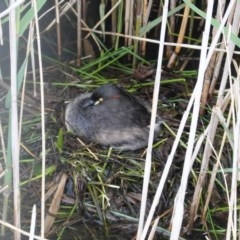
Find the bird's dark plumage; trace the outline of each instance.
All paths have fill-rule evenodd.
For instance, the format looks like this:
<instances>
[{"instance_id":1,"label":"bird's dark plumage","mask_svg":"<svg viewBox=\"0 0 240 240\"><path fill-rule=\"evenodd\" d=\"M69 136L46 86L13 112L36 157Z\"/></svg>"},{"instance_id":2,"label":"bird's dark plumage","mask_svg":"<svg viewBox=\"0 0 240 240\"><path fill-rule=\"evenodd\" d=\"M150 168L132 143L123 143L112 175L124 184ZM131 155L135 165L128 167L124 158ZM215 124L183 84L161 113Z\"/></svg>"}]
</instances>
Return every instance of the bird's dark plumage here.
<instances>
[{"instance_id":1,"label":"bird's dark plumage","mask_svg":"<svg viewBox=\"0 0 240 240\"><path fill-rule=\"evenodd\" d=\"M143 102L117 86L115 85L109 84L101 87L90 93L81 94L78 96L71 102L67 105L65 115L65 122L68 130L79 136L100 144L104 146L111 146L116 149L125 150L136 150L146 146L148 141L150 119L151 115L151 111L149 106ZM160 118L158 117L156 121L155 130L155 136L160 132Z\"/></svg>"}]
</instances>

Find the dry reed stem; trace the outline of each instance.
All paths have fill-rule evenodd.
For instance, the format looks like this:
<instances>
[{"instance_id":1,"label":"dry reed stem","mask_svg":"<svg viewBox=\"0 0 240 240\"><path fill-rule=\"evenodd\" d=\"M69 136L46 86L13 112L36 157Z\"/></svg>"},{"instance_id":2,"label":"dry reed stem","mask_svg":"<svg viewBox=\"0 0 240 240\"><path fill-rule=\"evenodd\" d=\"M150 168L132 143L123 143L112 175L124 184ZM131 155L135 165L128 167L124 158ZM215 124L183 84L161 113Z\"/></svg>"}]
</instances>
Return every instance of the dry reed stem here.
<instances>
[{"instance_id":1,"label":"dry reed stem","mask_svg":"<svg viewBox=\"0 0 240 240\"><path fill-rule=\"evenodd\" d=\"M86 146L84 142L79 138L77 138L77 140L82 146L86 147L86 148L87 150L94 159L98 161L100 160L97 156L97 155L92 152L90 148L87 147Z\"/></svg>"},{"instance_id":2,"label":"dry reed stem","mask_svg":"<svg viewBox=\"0 0 240 240\"><path fill-rule=\"evenodd\" d=\"M12 2L7 9L1 12L0 15L0 19L1 19L6 16L10 14L12 10L13 10L20 6L25 0L17 0L19 1Z\"/></svg>"},{"instance_id":3,"label":"dry reed stem","mask_svg":"<svg viewBox=\"0 0 240 240\"><path fill-rule=\"evenodd\" d=\"M45 182L46 162L46 141L45 137L46 133L45 126L45 106L44 101L45 103L44 90L43 72L42 61L41 49L40 36L39 25L38 18L37 5L36 0L33 0L33 4L35 23L36 31L37 47L38 57L40 85L41 109L41 135L42 143L41 141L42 155L42 167L41 172L42 176L41 187L41 237L44 238L45 220Z\"/></svg>"},{"instance_id":4,"label":"dry reed stem","mask_svg":"<svg viewBox=\"0 0 240 240\"><path fill-rule=\"evenodd\" d=\"M30 23L29 27L28 42L27 40L26 56L25 61L22 63L26 65L25 66L23 80L21 95L20 115L19 118L19 142L21 142L21 138L22 124L24 107L24 103L26 92L25 92L27 72L28 68L28 61L30 53L32 53L34 57L33 39L34 32L33 19ZM34 69L35 71L35 62L32 62L33 75L35 76ZM34 84L34 89L36 89L36 84Z\"/></svg>"},{"instance_id":5,"label":"dry reed stem","mask_svg":"<svg viewBox=\"0 0 240 240\"><path fill-rule=\"evenodd\" d=\"M206 18L205 29L203 34L202 47L200 58L200 62L199 69L201 70L198 74L197 82L194 89L194 103L192 115L192 119L189 134L188 142L188 146L185 157L183 170L182 177L179 189L176 198L175 197L174 212L172 218L172 229L171 240L177 239L180 233L183 218L184 208L184 203L185 195L188 179L190 172L192 164L192 156L194 148L194 140L196 135L197 123L199 114L200 102L201 94L203 85L204 75L206 67L207 49L209 38L210 29L211 23L211 19L213 7L213 1L208 5Z\"/></svg>"},{"instance_id":6,"label":"dry reed stem","mask_svg":"<svg viewBox=\"0 0 240 240\"><path fill-rule=\"evenodd\" d=\"M190 9L191 8L187 5L186 5L184 10L184 14L183 16L181 25L180 30L178 37L177 44L178 42L178 44L183 42L185 36L186 28L188 21ZM171 69L174 67L176 59L181 49L180 45L177 45L174 52L171 56L167 65L168 68Z\"/></svg>"},{"instance_id":7,"label":"dry reed stem","mask_svg":"<svg viewBox=\"0 0 240 240\"><path fill-rule=\"evenodd\" d=\"M82 45L82 26L81 22L82 16L82 11L84 11L87 9L82 8L82 3L81 1L77 1L77 66L80 66L81 65L81 61ZM83 2L85 2L84 0ZM84 13L83 15L85 15Z\"/></svg>"},{"instance_id":8,"label":"dry reed stem","mask_svg":"<svg viewBox=\"0 0 240 240\"><path fill-rule=\"evenodd\" d=\"M125 7L124 22L125 26L124 31L125 35L132 35L132 30L131 26L133 25L132 11L133 7L133 1L126 1L125 3ZM132 44L132 40L127 38L124 38L125 47L126 46L130 46Z\"/></svg>"},{"instance_id":9,"label":"dry reed stem","mask_svg":"<svg viewBox=\"0 0 240 240\"><path fill-rule=\"evenodd\" d=\"M222 155L224 148L225 143L226 145L226 132L224 132L224 134L222 138L221 144L218 154L210 142L208 143L211 145L212 149L215 154L217 162L214 165L211 174L211 178L208 186L206 199L205 202L204 209L201 218L204 223L206 221L206 217L207 211L209 207L209 204L213 189L215 185L216 175L219 168L220 167L223 177L223 178L225 181L225 187L227 196L229 196L228 189L227 185L226 180L225 174L222 166L221 165L221 161ZM229 117L228 125L229 125L230 119ZM214 107L213 112L214 110L217 107Z\"/></svg>"},{"instance_id":10,"label":"dry reed stem","mask_svg":"<svg viewBox=\"0 0 240 240\"><path fill-rule=\"evenodd\" d=\"M205 77L204 88L201 100L201 107L200 114L202 115L204 112L208 98L209 96L209 99L212 95L212 92L215 88L217 77L218 77L221 64L223 55L223 53L219 53L215 51L212 56L207 69L206 72ZM223 0L222 4L218 3L216 19L220 22L223 27L225 23L223 20L222 15L225 6L225 2ZM219 27L218 31L217 29L213 28L212 33L213 39L216 39L216 45L219 40L219 36L222 30L222 27ZM219 67L216 71L216 66L220 66ZM222 58L218 55L222 54ZM226 18L225 22L228 19ZM227 16L228 18L228 15L224 15ZM214 73L214 78L213 76Z\"/></svg>"},{"instance_id":11,"label":"dry reed stem","mask_svg":"<svg viewBox=\"0 0 240 240\"><path fill-rule=\"evenodd\" d=\"M72 10L75 14L76 16L77 14L76 12L72 6L76 3L77 0L70 0L70 1L66 3L65 1L66 0L60 0L62 1L58 2L58 5L61 6L62 3L65 3L61 8L60 6L59 16L60 17L64 16L64 14L65 14L70 10ZM45 32L51 29L56 23L56 18L53 19L55 20L51 20L53 21L49 23L49 24L41 33ZM44 12L40 17L39 15L39 20L40 20L45 17L45 15L49 13L49 12L54 10L56 7L57 6L53 6L53 7Z\"/></svg>"},{"instance_id":12,"label":"dry reed stem","mask_svg":"<svg viewBox=\"0 0 240 240\"><path fill-rule=\"evenodd\" d=\"M163 44L165 46L175 46L173 47L179 46L183 48L195 49L196 50L201 50L202 47L197 45L188 44L182 43L181 44L169 42L164 42L162 43L158 40L148 38L144 38L136 36L132 36L118 33L106 32L104 32L104 34L109 35L116 35L125 38L125 37L130 38L134 40L142 41L146 41L150 43L154 43L159 45ZM103 34L103 32L98 30L93 30L89 28L82 28L83 31L87 31L100 34ZM227 51L228 50L216 47L214 50L218 52L221 52L226 53ZM234 54L240 55L240 51L235 51L237 50L233 51ZM206 48L209 49L209 47Z\"/></svg>"},{"instance_id":13,"label":"dry reed stem","mask_svg":"<svg viewBox=\"0 0 240 240\"><path fill-rule=\"evenodd\" d=\"M175 15L171 15L169 18L169 25L167 38L169 42L174 42L174 37L172 33L175 32L175 22L176 18L175 20ZM166 46L166 55L169 60L170 57L173 53L173 47L171 46ZM170 8L169 6L170 11L176 8L176 1L174 0L170 0ZM159 11L160 13L160 9L159 7ZM157 15L160 16L160 14Z\"/></svg>"},{"instance_id":14,"label":"dry reed stem","mask_svg":"<svg viewBox=\"0 0 240 240\"><path fill-rule=\"evenodd\" d=\"M11 69L10 67L11 75L11 140L12 138L11 145L11 155L13 167L13 194L14 216L14 224L19 230L21 227L21 217L20 186L19 157L19 140L18 117L17 94L17 43L16 14L16 10L14 7L9 14L9 27L10 49L10 53ZM20 240L21 236L20 231L14 231L14 240ZM10 0L10 6L16 2L14 0Z\"/></svg>"},{"instance_id":15,"label":"dry reed stem","mask_svg":"<svg viewBox=\"0 0 240 240\"><path fill-rule=\"evenodd\" d=\"M61 35L60 21L60 17L59 10L58 0L55 0L55 5L56 25L57 41L57 55L60 60L60 57L62 53Z\"/></svg>"},{"instance_id":16,"label":"dry reed stem","mask_svg":"<svg viewBox=\"0 0 240 240\"><path fill-rule=\"evenodd\" d=\"M18 233L22 234L26 236L29 236L30 238L30 233L14 226L14 225L8 223L2 220L0 220L0 224L8 228L13 230L15 232L20 232ZM37 240L48 240L48 239L40 237L41 236L34 235L34 239Z\"/></svg>"},{"instance_id":17,"label":"dry reed stem","mask_svg":"<svg viewBox=\"0 0 240 240\"><path fill-rule=\"evenodd\" d=\"M143 8L142 13L143 17L142 22L142 26L140 27L142 27L146 26L149 20L150 14L150 12L152 8L152 4L153 4L152 0L146 1L148 0L144 0L143 3ZM141 41L140 44L140 53L142 56L146 56L146 43L145 41ZM145 38L146 38L146 33L142 36Z\"/></svg>"},{"instance_id":18,"label":"dry reed stem","mask_svg":"<svg viewBox=\"0 0 240 240\"><path fill-rule=\"evenodd\" d=\"M34 238L35 229L36 223L36 217L37 215L36 206L34 203L32 210L31 221L30 232L30 236L29 240L33 240Z\"/></svg>"},{"instance_id":19,"label":"dry reed stem","mask_svg":"<svg viewBox=\"0 0 240 240\"><path fill-rule=\"evenodd\" d=\"M62 174L60 181L58 185L57 191L55 193L54 197L50 206L47 214L45 218L45 234L47 234L50 230L54 222L56 216L59 209L63 194L65 186L67 180L67 176L66 174Z\"/></svg>"},{"instance_id":20,"label":"dry reed stem","mask_svg":"<svg viewBox=\"0 0 240 240\"><path fill-rule=\"evenodd\" d=\"M2 220L6 222L7 222L7 217L8 201L10 193L10 187L9 185L5 185L5 180L4 182L4 186L0 188L0 194L3 194L2 214ZM0 118L0 135L3 158L5 165L5 167L7 166L7 153L6 155L7 149L6 151L5 144L3 134L2 124L1 117ZM9 173L6 172L9 171L5 168L5 170L3 170L3 167L1 163L0 168L0 179L6 176L4 175ZM1 225L1 235L5 235L5 226L3 225Z\"/></svg>"},{"instance_id":21,"label":"dry reed stem","mask_svg":"<svg viewBox=\"0 0 240 240\"><path fill-rule=\"evenodd\" d=\"M209 49L209 54L207 57L206 62L207 64L212 56L213 51L222 51L216 54L217 67L215 67L214 72L210 69L207 79L212 79L209 92L212 93L215 86L214 80L217 79L224 54L227 50L227 60L225 63L223 79L218 97L219 108L218 110L218 114L213 110L212 118L205 132L201 135L199 140L192 150L192 154L189 163L190 163L186 172L183 181L183 186L188 176L188 172L197 156L206 134L208 134L204 154L204 158L199 177L195 194L199 197L205 177L204 175L208 165L208 161L213 151L217 159L217 162L211 177L211 181L208 187L208 193L202 217L205 221L206 212L216 176L216 172L219 167L221 168L221 163L220 161L224 144L227 136L234 152L233 161L234 159L233 166L231 195L229 195L229 214L227 239L232 237L236 239L237 226L236 209L237 200L236 197L237 169L237 161L239 154L239 149L240 121L238 115L234 116L235 112L240 112L239 105L240 105L239 92L236 92L236 88L239 89L238 85L232 84L231 88L227 94L228 97L231 97L231 108L228 113L228 122L222 121L225 131L219 152L213 148L213 142L218 124L219 120L221 120L225 109L228 103L224 97L225 92L226 82L228 77L233 77L229 74L230 70L230 62L234 51L234 47L227 37L225 41L219 49L216 49L217 42L225 22L222 20L221 25L215 35L210 48L207 48L203 50ZM152 215L159 200L164 183L167 177L168 172L174 153L174 149L180 140L180 136L178 134L172 150L173 150L169 156L165 169L152 205L150 213L144 226L141 226L141 239L145 239L144 234L147 232L152 221ZM204 47L193 46L189 44L170 43L154 40L132 36L128 36L132 34L129 26L129 30L128 34L109 33L104 31L100 31L89 29L88 28L89 34L97 33L108 34L114 36L124 37L130 44L132 40L141 40L145 42L152 42L168 46L176 46L176 49L180 47L186 47L194 49L201 49ZM177 233L179 236L179 220L181 225L181 220L182 219L173 217L173 229L176 229L176 235L172 234L171 239L177 238ZM191 210L191 217L195 218L198 207L199 199L194 198ZM229 17L229 21L234 20L233 27L233 32L236 31L237 25L237 20L239 24L239 18L233 14ZM180 134L183 129L185 124L183 120L186 120L190 112L190 108L186 115L183 116L183 119L179 129ZM184 200L182 197L185 193L184 190L179 192L176 198L176 207L177 205L177 198L180 197L180 206ZM233 123L233 139L229 134L229 123L232 119ZM192 106L193 101L196 96L196 92L194 92L192 97L188 106ZM42 180L42 200L46 197L43 195L44 185ZM149 240L153 236L154 228L149 236ZM190 221L188 230L191 231L191 223L194 223ZM147 195L146 188L143 189L145 196ZM215 57L210 60L215 64ZM43 100L43 91L41 88L41 95ZM44 106L42 105L41 111L44 112ZM227 49L221 49L225 44ZM44 126L44 116L42 122L42 126ZM44 133L42 133L42 138L45 139ZM147 172L146 174L146 179L149 177ZM22 103L24 102L24 98L22 96ZM155 95L157 90L153 90ZM45 147L43 139L43 149ZM145 215L145 209L143 214L143 218ZM236 10L239 7L239 1ZM205 91L207 97L208 91ZM45 160L45 154L42 159ZM129 11L131 14L131 6ZM208 85L205 89L209 89ZM46 169L44 165L42 169ZM233 2L231 0L230 6ZM41 209L43 217L43 210ZM59 14L61 15L61 9ZM43 171L43 177L45 172ZM223 173L225 172L221 169Z\"/></svg>"},{"instance_id":22,"label":"dry reed stem","mask_svg":"<svg viewBox=\"0 0 240 240\"><path fill-rule=\"evenodd\" d=\"M162 67L163 54L164 44L159 45L159 49L157 67L156 75L154 85L153 99L152 106L152 112L151 116L150 131L149 135L147 152L146 157L144 174L144 178L142 192L142 198L141 203L139 223L138 228L136 240L141 240L145 239L147 233L152 219L153 213L159 201L161 193L161 188L157 191L151 207L151 209L144 226L144 221L145 215L146 205L150 175L152 158L151 157L154 132L154 129L156 118L158 99L160 88L161 71ZM161 31L160 36L160 42L164 42L166 31L167 20L168 6L168 0L166 0L163 9L163 14L162 18L163 18Z\"/></svg>"},{"instance_id":23,"label":"dry reed stem","mask_svg":"<svg viewBox=\"0 0 240 240\"><path fill-rule=\"evenodd\" d=\"M232 174L232 178L230 194L229 205L227 233L226 238L227 240L234 239L234 240L238 238L238 230L237 225L238 227L237 208L238 201L237 194L237 186L239 173L238 172L238 164L240 153L240 113L240 104L239 81L239 66L237 71L238 75L237 83L238 87L238 92L235 103L234 100L234 95L235 94L231 94L232 100L231 109L233 117L233 134L234 144L233 157ZM239 28L240 16L239 12L240 6L240 2L236 0L233 4L233 9L236 11L232 11L233 21L231 18L232 26L232 32L236 34L239 32ZM233 55L233 51L235 46L227 37L227 47L229 47L229 51L227 53L227 64L229 73L230 86L233 87L232 81L231 70L230 66ZM232 93L233 93L233 88L231 88Z\"/></svg>"},{"instance_id":24,"label":"dry reed stem","mask_svg":"<svg viewBox=\"0 0 240 240\"><path fill-rule=\"evenodd\" d=\"M204 184L205 181L206 171L208 168L208 164L211 154L211 149L212 151L211 145L213 144L216 131L218 123L218 119L216 117L213 113L210 122L210 127L211 131L209 132L208 139L205 146L203 158L202 160L201 171L199 175L198 181L196 186L190 211L190 218L189 223L187 229L190 233L191 232L193 225L194 220L197 213L197 211L200 199L202 188ZM227 58L225 64L224 71L219 91L217 103L216 105L218 106L222 106L223 98L226 84L230 71L229 72L230 66L230 59L232 59L233 49L234 51L234 46L235 46L233 42L230 42L226 44L227 54ZM231 1L226 12L228 17L229 16L232 9L234 9L235 1ZM238 31L235 24L235 28L231 29L233 33L239 32ZM236 16L233 22L239 22L239 18L236 13L237 18ZM215 38L212 42L217 41ZM211 51L213 52L213 48ZM230 218L230 214L229 212L229 216ZM210 57L209 55L208 60ZM229 225L229 220L228 223Z\"/></svg>"},{"instance_id":25,"label":"dry reed stem","mask_svg":"<svg viewBox=\"0 0 240 240\"><path fill-rule=\"evenodd\" d=\"M118 10L117 12L118 9L115 9L112 13L111 18L111 22L112 22L111 26L112 28L112 32L117 32L117 14ZM116 36L112 36L111 42L112 40L112 45L114 45L116 40ZM111 0L111 5L114 6L117 2L117 0Z\"/></svg>"}]
</instances>

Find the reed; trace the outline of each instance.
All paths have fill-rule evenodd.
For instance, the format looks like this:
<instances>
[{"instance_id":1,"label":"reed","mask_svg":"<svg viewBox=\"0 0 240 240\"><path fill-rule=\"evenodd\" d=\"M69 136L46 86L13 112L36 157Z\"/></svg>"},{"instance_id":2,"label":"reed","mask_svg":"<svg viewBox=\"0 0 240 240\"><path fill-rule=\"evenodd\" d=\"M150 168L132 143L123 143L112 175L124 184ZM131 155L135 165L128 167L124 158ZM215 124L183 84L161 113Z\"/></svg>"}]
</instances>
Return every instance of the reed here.
<instances>
[{"instance_id":1,"label":"reed","mask_svg":"<svg viewBox=\"0 0 240 240\"><path fill-rule=\"evenodd\" d=\"M102 1L98 6L92 5L94 1L53 1L51 5L47 0L15 1L4 1L1 5L5 10L0 11L0 41L1 45L0 74L0 174L1 186L0 190L1 226L1 237L20 239L25 235L32 239L46 239L57 231L56 239L64 239L66 232L76 224L90 218L102 226L104 234L111 239L112 227L121 220L117 227L119 232L124 232L124 226L131 226L126 231L129 238L134 236L138 239L152 239L156 236L171 239L184 239L185 233L198 237L205 233L209 239L238 239L239 165L240 126L239 55L240 40L239 36L240 2L235 0L217 2L193 1L124 1L120 0ZM106 83L120 84L130 92L152 103L152 114L148 148L134 153L105 149L67 133L64 126L64 113L65 101L80 93L90 91ZM157 111L165 119L159 138L153 143L154 123ZM74 30L74 44L65 41L69 29ZM85 222L83 228L91 232Z\"/></svg>"}]
</instances>

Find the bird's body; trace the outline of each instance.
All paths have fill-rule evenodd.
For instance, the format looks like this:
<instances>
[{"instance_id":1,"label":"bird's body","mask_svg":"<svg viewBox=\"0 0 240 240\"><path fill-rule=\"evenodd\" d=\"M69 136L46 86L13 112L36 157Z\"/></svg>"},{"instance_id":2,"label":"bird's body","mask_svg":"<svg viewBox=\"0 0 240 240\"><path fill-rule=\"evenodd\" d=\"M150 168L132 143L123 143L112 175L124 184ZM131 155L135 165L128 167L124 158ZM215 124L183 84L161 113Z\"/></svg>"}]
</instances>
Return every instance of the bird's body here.
<instances>
[{"instance_id":1,"label":"bird's body","mask_svg":"<svg viewBox=\"0 0 240 240\"><path fill-rule=\"evenodd\" d=\"M149 106L115 85L107 84L93 91L95 92L82 94L78 96L66 106L65 120L67 129L79 136L100 144L104 146L111 146L116 149L125 150L136 150L146 146L148 141L150 119L151 113ZM160 130L160 118L157 118L155 129L155 136Z\"/></svg>"}]
</instances>

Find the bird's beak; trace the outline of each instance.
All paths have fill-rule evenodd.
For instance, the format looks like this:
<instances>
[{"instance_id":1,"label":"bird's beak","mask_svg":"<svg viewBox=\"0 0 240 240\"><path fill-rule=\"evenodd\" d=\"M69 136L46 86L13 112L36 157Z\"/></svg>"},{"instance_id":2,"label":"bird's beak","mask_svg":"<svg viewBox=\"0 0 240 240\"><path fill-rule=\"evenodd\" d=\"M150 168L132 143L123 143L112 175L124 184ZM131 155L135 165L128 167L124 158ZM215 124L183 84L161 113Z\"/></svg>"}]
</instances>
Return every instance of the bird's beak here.
<instances>
[{"instance_id":1,"label":"bird's beak","mask_svg":"<svg viewBox=\"0 0 240 240\"><path fill-rule=\"evenodd\" d=\"M94 104L95 105L97 105L103 101L103 98L99 98Z\"/></svg>"}]
</instances>

